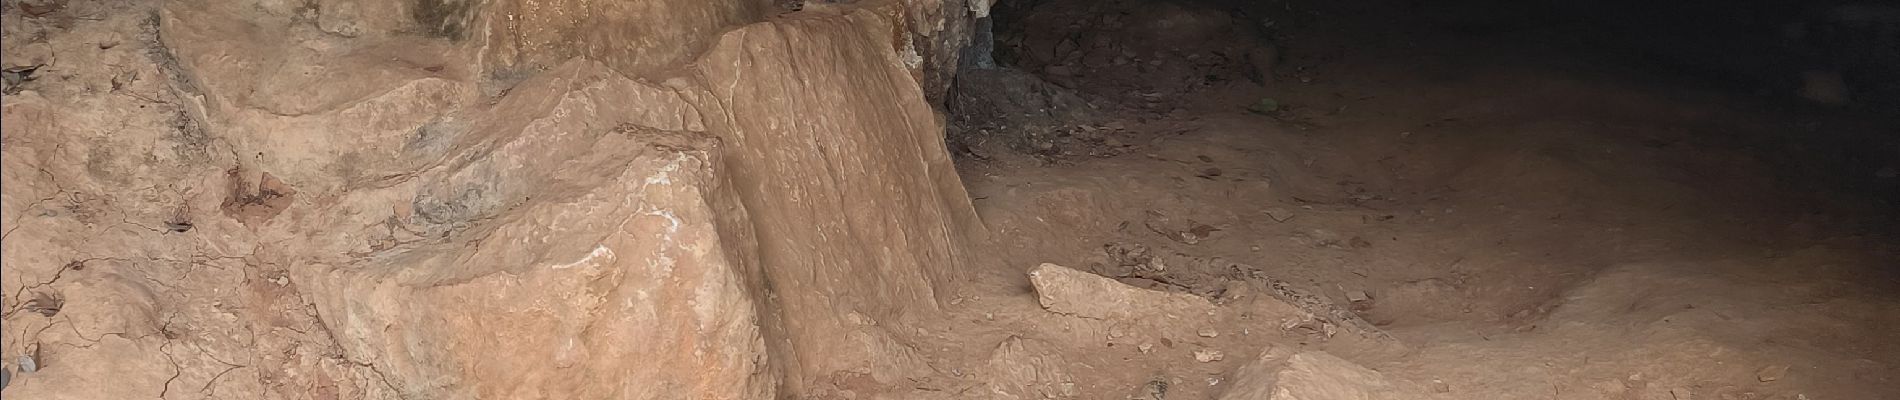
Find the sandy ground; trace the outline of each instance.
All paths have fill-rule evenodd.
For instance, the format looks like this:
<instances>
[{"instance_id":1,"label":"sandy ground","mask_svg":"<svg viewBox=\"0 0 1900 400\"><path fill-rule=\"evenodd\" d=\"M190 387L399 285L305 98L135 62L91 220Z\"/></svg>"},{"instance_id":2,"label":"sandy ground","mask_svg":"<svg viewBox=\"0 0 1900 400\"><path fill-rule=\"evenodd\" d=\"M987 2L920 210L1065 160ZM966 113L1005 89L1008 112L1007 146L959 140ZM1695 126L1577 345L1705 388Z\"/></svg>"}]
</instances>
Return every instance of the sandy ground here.
<instances>
[{"instance_id":1,"label":"sandy ground","mask_svg":"<svg viewBox=\"0 0 1900 400\"><path fill-rule=\"evenodd\" d=\"M1021 272L1044 261L1089 270L1139 286L1218 297L1236 282L1282 279L1347 305L1410 349L1346 357L1449 398L1541 399L1871 399L1899 397L1895 242L1881 233L1877 203L1784 164L1797 156L1758 146L1766 137L1815 136L1813 126L1861 126L1830 111L1794 110L1597 57L1540 45L1573 33L1557 30L1473 32L1428 17L1398 24L1370 12L1288 29L1278 79L1265 90L1283 109L1268 116L1245 111L1258 95L1247 82L1212 83L1149 114L1119 114L1102 127L1118 155L1051 157L996 151L963 163L965 179L998 243L1001 265L960 308L963 318L943 327L973 350L1013 335L1044 340L1061 348L1087 398L1147 398L1153 380L1171 383L1167 398L1208 398L1222 391L1246 356L1201 363L1193 353L1204 348L1245 355L1286 342L1242 333L1244 325L1216 327L1222 334L1141 350L1110 335L1091 341L1076 327L1044 319ZM1118 267L1114 249L1130 244L1207 261L1146 273ZM1092 81L1084 73L1077 89L1128 82ZM1168 237L1199 226L1205 238ZM1098 95L1097 103L1131 100ZM1342 7L1329 16L1355 15Z\"/></svg>"}]
</instances>

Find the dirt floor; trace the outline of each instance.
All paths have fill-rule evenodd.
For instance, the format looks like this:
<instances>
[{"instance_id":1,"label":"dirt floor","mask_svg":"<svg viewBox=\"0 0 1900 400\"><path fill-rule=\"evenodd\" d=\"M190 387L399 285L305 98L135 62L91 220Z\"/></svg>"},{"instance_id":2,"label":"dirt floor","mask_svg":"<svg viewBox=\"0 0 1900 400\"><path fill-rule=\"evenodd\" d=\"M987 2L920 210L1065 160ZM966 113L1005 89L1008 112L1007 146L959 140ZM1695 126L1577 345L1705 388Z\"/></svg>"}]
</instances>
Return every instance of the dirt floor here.
<instances>
[{"instance_id":1,"label":"dirt floor","mask_svg":"<svg viewBox=\"0 0 1900 400\"><path fill-rule=\"evenodd\" d=\"M1766 140L1823 142L1817 130L1875 132L1892 122L1743 95L1566 45L1589 38L1584 31L1468 12L1318 6L1280 13L1278 60L1270 80L1208 79L1156 101L1131 88L1172 77L1162 64L1196 61L1162 54L1144 74L1116 74L1114 60L1096 72L1087 60L1091 33L1113 37L1115 26L1024 27L1017 42L998 32L1000 55L1016 44L1030 70L1089 99L1103 116L1053 134L1031 133L1044 144L981 145L996 132L972 133L960 167L979 211L999 242L995 252L1009 268L989 276L941 329L970 350L1018 336L1057 348L1083 398L1147 398L1161 385L1168 399L1211 398L1228 390L1237 369L1263 348L1325 346L1266 337L1243 321L1214 324L1215 335L1179 335L1047 320L1022 272L1045 261L1097 273L1134 285L1223 299L1231 288L1281 280L1344 305L1401 343L1402 351L1372 351L1336 345L1327 350L1449 399L1872 399L1900 397L1900 297L1896 296L1897 247L1879 202L1818 176L1839 170L1791 168L1797 147L1762 147ZM1052 4L1028 11L1025 20L1107 21L1193 14L1124 2ZM1060 54L1037 61L1039 33L1085 54L1065 63ZM1129 248L1170 261L1164 270L1129 260ZM1265 113L1253 105L1264 96L1279 106ZM1210 349L1224 353L1223 360L1196 359Z\"/></svg>"}]
</instances>

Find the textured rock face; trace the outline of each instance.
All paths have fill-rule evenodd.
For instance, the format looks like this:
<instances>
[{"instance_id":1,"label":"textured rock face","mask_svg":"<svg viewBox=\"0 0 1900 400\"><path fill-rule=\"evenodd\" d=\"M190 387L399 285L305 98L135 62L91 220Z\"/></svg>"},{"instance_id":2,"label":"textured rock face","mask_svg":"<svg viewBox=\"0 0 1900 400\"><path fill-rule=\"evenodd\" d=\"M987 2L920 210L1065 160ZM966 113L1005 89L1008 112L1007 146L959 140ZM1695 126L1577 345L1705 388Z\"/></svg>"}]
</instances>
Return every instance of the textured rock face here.
<instances>
[{"instance_id":1,"label":"textured rock face","mask_svg":"<svg viewBox=\"0 0 1900 400\"><path fill-rule=\"evenodd\" d=\"M758 315L755 270L750 270L747 227L720 224L746 220L725 182L717 140L698 132L656 130L637 118L646 107L669 109L663 92L618 76L597 63L575 62L528 81L493 106L473 111L466 135L488 140L468 152L481 154L446 167L421 171L415 183L346 193L342 203L372 206L390 198L412 198L396 205L387 226L395 237L367 249L367 256L331 261L311 258L309 265L294 269L322 315L344 349L360 362L378 365L410 395L422 397L515 398L768 398L774 393L776 377L767 363ZM619 385L600 382L640 382L644 385Z\"/></svg>"},{"instance_id":2,"label":"textured rock face","mask_svg":"<svg viewBox=\"0 0 1900 400\"><path fill-rule=\"evenodd\" d=\"M527 75L576 57L598 60L623 73L638 76L664 68L676 67L695 58L722 32L761 19L772 6L769 0L700 1L579 1L505 0L473 9L443 1L437 9L446 27L440 33L447 37L466 37L485 31L484 66L495 76ZM473 18L477 12L484 14L486 30L452 28L458 18Z\"/></svg>"},{"instance_id":3,"label":"textured rock face","mask_svg":"<svg viewBox=\"0 0 1900 400\"><path fill-rule=\"evenodd\" d=\"M410 1L325 0L313 2L117 4L108 37L57 37L50 44L69 50L125 41L108 62L43 66L101 86L99 90L30 85L5 99L5 260L6 358L40 351L47 369L15 379L7 394L41 398L147 397L300 398L767 398L825 391L823 385L862 378L890 384L924 369L907 343L905 321L934 316L942 289L958 280L976 217L942 146L942 124L932 111L974 11L962 1L870 1L844 8L767 17L772 5L758 1ZM121 385L94 385L97 393L59 390L99 376L125 377ZM40 311L47 295L72 300L62 311Z\"/></svg>"},{"instance_id":4,"label":"textured rock face","mask_svg":"<svg viewBox=\"0 0 1900 400\"><path fill-rule=\"evenodd\" d=\"M860 12L840 17L791 18L729 32L697 64L696 73L706 89L688 95L701 111L725 117L707 120L707 125L730 143L734 182L758 232L760 251L800 371L885 371L903 366L886 364L874 349L887 345L876 329L849 317L855 315L896 322L936 310L934 284L957 280L958 269L941 267L963 263L963 227L976 224L970 204L942 146L942 131L916 85L910 81L890 52L879 47L887 27L871 13Z\"/></svg>"}]
</instances>

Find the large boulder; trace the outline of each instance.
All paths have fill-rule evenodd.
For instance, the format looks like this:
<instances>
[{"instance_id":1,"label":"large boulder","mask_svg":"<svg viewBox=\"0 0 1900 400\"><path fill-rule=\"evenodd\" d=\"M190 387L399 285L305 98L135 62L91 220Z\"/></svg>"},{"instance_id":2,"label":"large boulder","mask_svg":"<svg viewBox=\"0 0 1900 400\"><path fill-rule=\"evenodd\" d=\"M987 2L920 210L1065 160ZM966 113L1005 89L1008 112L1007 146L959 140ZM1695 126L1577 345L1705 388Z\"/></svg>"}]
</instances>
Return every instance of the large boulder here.
<instances>
[{"instance_id":1,"label":"large boulder","mask_svg":"<svg viewBox=\"0 0 1900 400\"><path fill-rule=\"evenodd\" d=\"M59 398L52 388L102 376L125 377L125 384L69 397L366 398L772 398L821 392L840 381L896 385L928 370L914 350L910 322L932 317L970 261L966 248L979 223L944 150L941 121L933 110L976 9L961 0L870 1L782 15L766 0L611 3L577 1L269 1L252 4L186 0L122 9L37 45L70 55L28 67L87 87L23 83L6 100L4 285L7 335L4 358L40 353L47 369L15 377L13 390ZM28 44L17 36L19 14L8 8L8 55Z\"/></svg>"}]
</instances>

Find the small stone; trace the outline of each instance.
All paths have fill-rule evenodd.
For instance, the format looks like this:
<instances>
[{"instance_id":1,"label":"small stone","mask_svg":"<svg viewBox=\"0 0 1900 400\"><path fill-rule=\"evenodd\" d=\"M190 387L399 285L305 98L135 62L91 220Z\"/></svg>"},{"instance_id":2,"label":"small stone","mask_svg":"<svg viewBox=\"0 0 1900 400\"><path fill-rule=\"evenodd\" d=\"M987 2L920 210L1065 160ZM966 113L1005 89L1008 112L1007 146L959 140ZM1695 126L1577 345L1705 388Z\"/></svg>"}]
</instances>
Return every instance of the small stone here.
<instances>
[{"instance_id":1,"label":"small stone","mask_svg":"<svg viewBox=\"0 0 1900 400\"><path fill-rule=\"evenodd\" d=\"M1157 377L1145 384L1137 396L1132 399L1136 400L1165 400L1168 389L1169 382L1164 378Z\"/></svg>"},{"instance_id":2,"label":"small stone","mask_svg":"<svg viewBox=\"0 0 1900 400\"><path fill-rule=\"evenodd\" d=\"M1690 389L1686 388L1672 388L1669 392L1673 399L1674 400L1693 400L1693 395Z\"/></svg>"},{"instance_id":3,"label":"small stone","mask_svg":"<svg viewBox=\"0 0 1900 400\"><path fill-rule=\"evenodd\" d=\"M1762 368L1757 373L1758 380L1762 382L1771 382L1779 380L1783 378L1790 367L1786 365L1775 365Z\"/></svg>"},{"instance_id":4,"label":"small stone","mask_svg":"<svg viewBox=\"0 0 1900 400\"><path fill-rule=\"evenodd\" d=\"M1219 334L1215 329L1209 328L1203 328L1198 331L1197 334L1202 337L1211 338L1217 337Z\"/></svg>"},{"instance_id":5,"label":"small stone","mask_svg":"<svg viewBox=\"0 0 1900 400\"><path fill-rule=\"evenodd\" d=\"M288 278L285 276L279 276L270 279L270 282L279 286L287 286L289 282Z\"/></svg>"},{"instance_id":6,"label":"small stone","mask_svg":"<svg viewBox=\"0 0 1900 400\"><path fill-rule=\"evenodd\" d=\"M1143 343L1138 345L1138 349L1141 353L1146 354L1152 353L1154 347L1152 343Z\"/></svg>"},{"instance_id":7,"label":"small stone","mask_svg":"<svg viewBox=\"0 0 1900 400\"><path fill-rule=\"evenodd\" d=\"M1436 393L1447 393L1451 392L1451 388L1449 384L1443 381L1438 379L1434 379L1431 383L1431 389Z\"/></svg>"},{"instance_id":8,"label":"small stone","mask_svg":"<svg viewBox=\"0 0 1900 400\"><path fill-rule=\"evenodd\" d=\"M17 359L17 363L21 372L28 373L36 372L38 368L37 361L32 356L26 355L22 355Z\"/></svg>"},{"instance_id":9,"label":"small stone","mask_svg":"<svg viewBox=\"0 0 1900 400\"><path fill-rule=\"evenodd\" d=\"M1217 350L1203 349L1201 350L1195 350L1194 355L1195 359L1200 362L1205 363L1224 360L1224 354Z\"/></svg>"},{"instance_id":10,"label":"small stone","mask_svg":"<svg viewBox=\"0 0 1900 400\"><path fill-rule=\"evenodd\" d=\"M1364 290L1352 290L1346 292L1346 297L1350 303L1362 303L1372 300Z\"/></svg>"}]
</instances>

